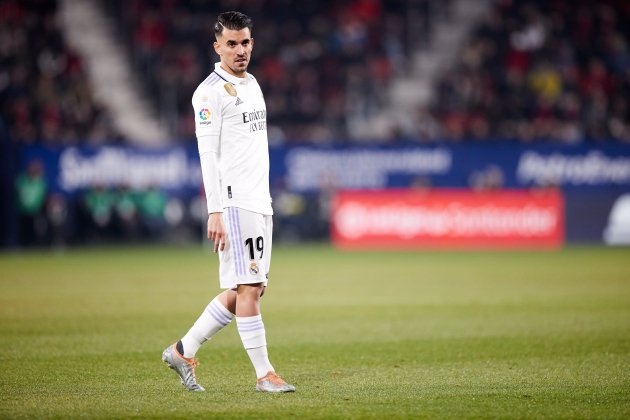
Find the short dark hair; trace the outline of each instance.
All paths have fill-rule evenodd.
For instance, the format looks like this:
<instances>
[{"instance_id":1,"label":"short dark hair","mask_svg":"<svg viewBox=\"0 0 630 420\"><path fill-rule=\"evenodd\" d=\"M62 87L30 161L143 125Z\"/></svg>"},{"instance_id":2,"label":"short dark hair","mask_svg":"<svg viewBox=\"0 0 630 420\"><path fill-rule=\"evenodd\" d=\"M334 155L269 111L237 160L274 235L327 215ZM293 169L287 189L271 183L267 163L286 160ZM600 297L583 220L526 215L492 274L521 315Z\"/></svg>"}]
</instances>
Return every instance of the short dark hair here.
<instances>
[{"instance_id":1,"label":"short dark hair","mask_svg":"<svg viewBox=\"0 0 630 420\"><path fill-rule=\"evenodd\" d=\"M217 21L214 26L214 32L216 37L221 36L224 28L231 30L240 30L245 28L249 28L251 34L253 27L252 19L248 16L242 13L234 11L224 12L219 15Z\"/></svg>"}]
</instances>

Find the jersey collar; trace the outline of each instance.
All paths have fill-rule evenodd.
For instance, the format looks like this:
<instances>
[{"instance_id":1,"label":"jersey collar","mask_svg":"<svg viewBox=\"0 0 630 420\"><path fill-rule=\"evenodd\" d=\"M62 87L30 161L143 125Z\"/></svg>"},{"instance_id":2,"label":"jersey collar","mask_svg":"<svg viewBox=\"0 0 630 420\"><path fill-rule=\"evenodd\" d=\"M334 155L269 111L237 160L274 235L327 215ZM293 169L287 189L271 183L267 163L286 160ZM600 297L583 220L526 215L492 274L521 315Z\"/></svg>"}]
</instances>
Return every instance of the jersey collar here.
<instances>
[{"instance_id":1,"label":"jersey collar","mask_svg":"<svg viewBox=\"0 0 630 420\"><path fill-rule=\"evenodd\" d=\"M215 64L215 71L220 77L229 82L235 85L243 84L247 84L251 76L247 72L244 78L240 78L230 74L224 70L220 66L220 61Z\"/></svg>"}]
</instances>

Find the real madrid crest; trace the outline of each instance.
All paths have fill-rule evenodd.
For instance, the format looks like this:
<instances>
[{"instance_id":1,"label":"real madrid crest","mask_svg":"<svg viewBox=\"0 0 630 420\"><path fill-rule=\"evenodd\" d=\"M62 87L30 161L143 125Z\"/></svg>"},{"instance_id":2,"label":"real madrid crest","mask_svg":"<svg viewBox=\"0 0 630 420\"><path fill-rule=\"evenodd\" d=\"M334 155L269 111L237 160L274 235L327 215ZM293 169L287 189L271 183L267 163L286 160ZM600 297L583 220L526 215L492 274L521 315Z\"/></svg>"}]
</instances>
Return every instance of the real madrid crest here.
<instances>
[{"instance_id":1,"label":"real madrid crest","mask_svg":"<svg viewBox=\"0 0 630 420\"><path fill-rule=\"evenodd\" d=\"M230 83L226 83L224 86L225 89L230 96L237 96L237 93L235 87Z\"/></svg>"},{"instance_id":2,"label":"real madrid crest","mask_svg":"<svg viewBox=\"0 0 630 420\"><path fill-rule=\"evenodd\" d=\"M250 274L254 275L258 274L259 270L259 269L256 263L254 262L252 262L249 269L250 273Z\"/></svg>"}]
</instances>

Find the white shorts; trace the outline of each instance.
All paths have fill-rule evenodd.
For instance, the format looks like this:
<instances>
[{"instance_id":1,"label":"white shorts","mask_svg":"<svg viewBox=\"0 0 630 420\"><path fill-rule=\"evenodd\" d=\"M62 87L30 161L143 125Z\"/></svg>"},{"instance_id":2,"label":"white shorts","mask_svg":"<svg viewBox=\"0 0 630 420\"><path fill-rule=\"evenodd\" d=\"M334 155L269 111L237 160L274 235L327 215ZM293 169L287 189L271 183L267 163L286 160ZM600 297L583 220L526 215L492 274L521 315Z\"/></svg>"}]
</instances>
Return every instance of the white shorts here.
<instances>
[{"instance_id":1,"label":"white shorts","mask_svg":"<svg viewBox=\"0 0 630 420\"><path fill-rule=\"evenodd\" d=\"M240 284L264 283L266 287L268 280L268 276L271 258L272 244L272 216L264 215L235 207L224 208L223 220L227 233L227 238L224 251L219 251L219 261L220 287L226 289L234 289Z\"/></svg>"}]
</instances>

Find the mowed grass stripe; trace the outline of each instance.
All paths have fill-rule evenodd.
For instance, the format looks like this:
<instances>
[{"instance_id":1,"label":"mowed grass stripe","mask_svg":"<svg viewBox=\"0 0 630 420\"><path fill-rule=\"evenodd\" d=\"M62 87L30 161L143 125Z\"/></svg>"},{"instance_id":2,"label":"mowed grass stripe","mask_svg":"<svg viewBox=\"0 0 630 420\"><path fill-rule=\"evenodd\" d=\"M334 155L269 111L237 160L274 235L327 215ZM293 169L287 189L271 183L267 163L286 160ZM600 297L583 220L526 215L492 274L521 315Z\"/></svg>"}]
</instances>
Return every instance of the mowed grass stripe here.
<instances>
[{"instance_id":1,"label":"mowed grass stripe","mask_svg":"<svg viewBox=\"0 0 630 420\"><path fill-rule=\"evenodd\" d=\"M217 291L217 259L202 248L149 247L73 250L60 254L40 252L0 255L0 336L5 349L0 355L0 417L218 417L277 418L281 416L333 418L395 417L630 418L630 253L628 249L570 248L557 252L338 252L326 246L275 247L271 280L263 305L271 358L279 372L299 388L295 395L263 395L253 392L254 374L234 327L229 327L201 349L198 378L209 391L203 394L188 393L160 360L161 349L183 334Z\"/></svg>"}]
</instances>

